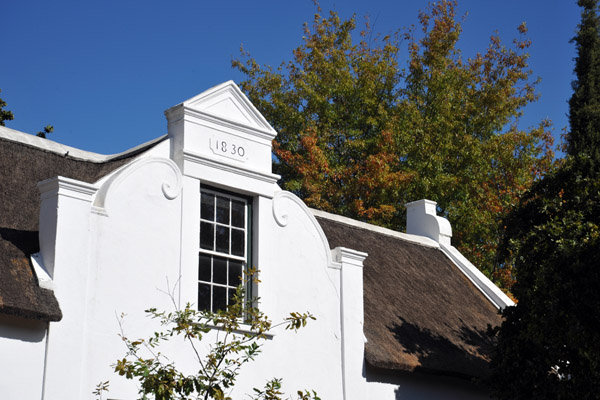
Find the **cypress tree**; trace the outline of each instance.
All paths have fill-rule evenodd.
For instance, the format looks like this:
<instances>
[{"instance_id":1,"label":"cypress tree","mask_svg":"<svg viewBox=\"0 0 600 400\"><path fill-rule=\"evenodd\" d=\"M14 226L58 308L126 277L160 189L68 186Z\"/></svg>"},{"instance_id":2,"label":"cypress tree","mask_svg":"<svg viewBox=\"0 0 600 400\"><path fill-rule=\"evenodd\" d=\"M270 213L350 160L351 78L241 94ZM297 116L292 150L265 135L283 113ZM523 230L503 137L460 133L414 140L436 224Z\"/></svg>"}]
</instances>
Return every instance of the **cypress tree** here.
<instances>
[{"instance_id":1,"label":"cypress tree","mask_svg":"<svg viewBox=\"0 0 600 400\"><path fill-rule=\"evenodd\" d=\"M572 82L573 94L569 102L569 119L571 131L568 137L567 150L569 155L574 156L587 155L593 162L597 166L600 161L600 19L597 12L598 8L598 0L579 0L578 4L583 8L581 21L577 35L572 41L576 44L577 55L575 68L576 80Z\"/></svg>"}]
</instances>

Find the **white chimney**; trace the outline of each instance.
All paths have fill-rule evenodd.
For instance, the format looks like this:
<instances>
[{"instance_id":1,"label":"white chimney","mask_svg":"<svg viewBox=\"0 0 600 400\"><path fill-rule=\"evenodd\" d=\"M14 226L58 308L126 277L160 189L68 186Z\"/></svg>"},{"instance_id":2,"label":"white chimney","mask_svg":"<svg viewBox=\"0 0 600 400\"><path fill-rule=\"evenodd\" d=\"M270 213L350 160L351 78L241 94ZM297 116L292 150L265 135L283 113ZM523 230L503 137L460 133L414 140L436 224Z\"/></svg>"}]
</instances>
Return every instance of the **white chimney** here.
<instances>
[{"instance_id":1,"label":"white chimney","mask_svg":"<svg viewBox=\"0 0 600 400\"><path fill-rule=\"evenodd\" d=\"M442 217L436 215L436 207L437 203L430 200L424 199L405 204L407 211L407 233L417 235L424 236L432 239L439 243L450 246L452 234L451 226L448 220Z\"/></svg>"}]
</instances>

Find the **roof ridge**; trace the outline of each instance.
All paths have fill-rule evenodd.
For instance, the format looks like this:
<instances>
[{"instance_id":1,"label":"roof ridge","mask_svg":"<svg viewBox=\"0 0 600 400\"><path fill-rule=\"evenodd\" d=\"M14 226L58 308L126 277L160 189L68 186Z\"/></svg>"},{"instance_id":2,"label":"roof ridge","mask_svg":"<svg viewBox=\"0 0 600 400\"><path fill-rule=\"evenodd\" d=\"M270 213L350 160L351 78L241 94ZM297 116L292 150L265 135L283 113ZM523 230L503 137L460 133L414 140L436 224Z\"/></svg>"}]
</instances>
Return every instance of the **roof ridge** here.
<instances>
[{"instance_id":1,"label":"roof ridge","mask_svg":"<svg viewBox=\"0 0 600 400\"><path fill-rule=\"evenodd\" d=\"M72 159L98 163L102 163L119 159L132 155L148 148L166 139L166 134L119 153L107 155L92 152L79 149L56 142L48 139L42 138L23 132L8 128L4 126L0 126L0 140L5 140L22 144L31 147L52 153L58 154Z\"/></svg>"},{"instance_id":2,"label":"roof ridge","mask_svg":"<svg viewBox=\"0 0 600 400\"><path fill-rule=\"evenodd\" d=\"M318 217L341 223L355 227L371 231L390 236L414 243L428 247L436 248L440 248L440 244L427 237L399 232L394 230L371 224L355 220L351 218L326 212L318 209L309 208L309 209L315 217Z\"/></svg>"}]
</instances>

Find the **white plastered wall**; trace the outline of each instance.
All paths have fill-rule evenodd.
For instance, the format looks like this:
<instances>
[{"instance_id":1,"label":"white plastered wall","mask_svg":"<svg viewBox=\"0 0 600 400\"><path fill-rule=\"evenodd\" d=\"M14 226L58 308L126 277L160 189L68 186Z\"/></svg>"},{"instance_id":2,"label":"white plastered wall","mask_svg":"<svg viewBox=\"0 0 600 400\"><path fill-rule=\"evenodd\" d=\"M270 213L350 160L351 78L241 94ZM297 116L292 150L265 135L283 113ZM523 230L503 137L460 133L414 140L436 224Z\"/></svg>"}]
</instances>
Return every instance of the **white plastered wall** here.
<instances>
[{"instance_id":1,"label":"white plastered wall","mask_svg":"<svg viewBox=\"0 0 600 400\"><path fill-rule=\"evenodd\" d=\"M168 158L148 157L136 160L113 176L114 181L104 183L108 190L102 205L98 193L92 218L95 233L92 240L90 263L91 270L88 288L88 324L85 363L90 366L84 385L83 392L88 393L101 381L112 380L112 392L132 396L137 392L134 385L123 380L113 379L115 375L111 366L116 360L123 357L126 350L118 335L120 327L117 321L121 314L126 314L122 328L127 336L134 339L147 337L159 327L156 323L145 317L144 310L153 307L170 311L179 300L181 210L182 200L181 192L182 180L178 167Z\"/></svg>"},{"instance_id":2,"label":"white plastered wall","mask_svg":"<svg viewBox=\"0 0 600 400\"><path fill-rule=\"evenodd\" d=\"M19 318L7 316L1 316L0 321L0 353L1 357L0 368L0 397L4 400L41 399L42 389L47 323L26 320Z\"/></svg>"},{"instance_id":3,"label":"white plastered wall","mask_svg":"<svg viewBox=\"0 0 600 400\"><path fill-rule=\"evenodd\" d=\"M50 324L43 394L45 399L75 399L90 398L96 384L114 376L110 365L125 354L125 347L117 335L119 331L118 316L122 313L128 314L124 326L127 335L140 336L156 331L156 325L144 317L143 310L152 306L163 308L172 307L171 298L162 292L174 288L180 275L181 191L182 182L180 170L168 157L169 143L160 145L94 185L59 178L40 185L42 192L42 217L40 221L41 260L44 268L50 272L56 296L63 312L63 320ZM133 398L137 392L134 382L115 381L114 390ZM177 300L180 290L176 287L173 296Z\"/></svg>"},{"instance_id":4,"label":"white plastered wall","mask_svg":"<svg viewBox=\"0 0 600 400\"><path fill-rule=\"evenodd\" d=\"M284 387L289 394L301 389L315 389L323 399L342 399L341 346L339 264L332 262L331 254L313 217L304 206L289 194L280 193L273 199L260 198L258 210L259 225L258 232L258 253L257 266L260 270L259 295L261 299L260 307L275 322L280 321L291 312L310 312L316 317L316 321L309 321L308 325L295 333L279 328L273 330L274 337L265 344L263 352L254 364L248 367L241 377L237 394L250 393L252 388L271 378L283 378Z\"/></svg>"}]
</instances>

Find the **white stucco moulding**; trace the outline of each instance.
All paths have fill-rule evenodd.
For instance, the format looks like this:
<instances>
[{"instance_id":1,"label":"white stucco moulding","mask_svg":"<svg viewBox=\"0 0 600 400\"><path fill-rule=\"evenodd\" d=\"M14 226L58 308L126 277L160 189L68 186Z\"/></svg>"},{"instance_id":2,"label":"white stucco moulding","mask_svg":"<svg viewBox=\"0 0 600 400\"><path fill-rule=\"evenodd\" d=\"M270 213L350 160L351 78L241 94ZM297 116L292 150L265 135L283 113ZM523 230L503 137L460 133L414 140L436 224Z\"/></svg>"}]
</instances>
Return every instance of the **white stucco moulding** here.
<instances>
[{"instance_id":1,"label":"white stucco moulding","mask_svg":"<svg viewBox=\"0 0 600 400\"><path fill-rule=\"evenodd\" d=\"M332 250L333 258L335 261L341 263L342 265L345 264L352 265L358 267L363 268L363 263L368 255L367 253L347 248L341 247L337 247Z\"/></svg>"},{"instance_id":2,"label":"white stucco moulding","mask_svg":"<svg viewBox=\"0 0 600 400\"><path fill-rule=\"evenodd\" d=\"M222 126L224 130L233 130L253 135L257 138L267 140L272 140L278 133L269 125L270 130L258 125L250 125L241 121L229 119L222 115L215 115L205 111L190 108L186 101L165 111L165 115L167 116L169 123L175 123L186 117L192 117L202 121Z\"/></svg>"},{"instance_id":3,"label":"white stucco moulding","mask_svg":"<svg viewBox=\"0 0 600 400\"><path fill-rule=\"evenodd\" d=\"M92 197L99 189L96 185L59 176L39 182L37 185L41 195L41 200L57 195L62 195L85 201L91 201Z\"/></svg>"},{"instance_id":4,"label":"white stucco moulding","mask_svg":"<svg viewBox=\"0 0 600 400\"><path fill-rule=\"evenodd\" d=\"M183 151L183 159L187 166L188 176L200 177L202 182L211 184L214 186L221 186L234 187L243 193L254 195L255 194L269 198L273 197L277 181L281 178L279 175L263 172L248 168L243 165L226 164L215 158L189 151ZM214 173L206 173L202 176L198 173L194 173L195 168L201 169L206 166Z\"/></svg>"}]
</instances>

